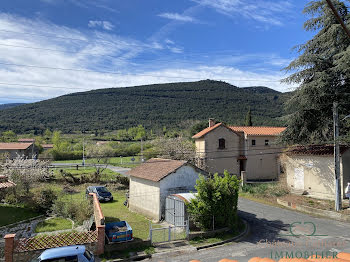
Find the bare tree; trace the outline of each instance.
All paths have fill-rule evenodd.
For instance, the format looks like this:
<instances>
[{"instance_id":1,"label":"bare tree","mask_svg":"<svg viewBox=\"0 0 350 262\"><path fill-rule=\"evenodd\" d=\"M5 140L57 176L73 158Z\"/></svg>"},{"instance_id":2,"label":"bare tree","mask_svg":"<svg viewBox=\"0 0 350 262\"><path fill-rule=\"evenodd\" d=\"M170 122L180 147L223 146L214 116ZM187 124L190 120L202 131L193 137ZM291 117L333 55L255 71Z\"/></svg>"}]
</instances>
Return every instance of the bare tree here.
<instances>
[{"instance_id":1,"label":"bare tree","mask_svg":"<svg viewBox=\"0 0 350 262\"><path fill-rule=\"evenodd\" d=\"M160 138L154 141L157 152L159 157L178 160L183 160L192 161L194 160L196 155L195 150L195 146L191 141L187 140L182 137L178 137L176 138Z\"/></svg>"},{"instance_id":2,"label":"bare tree","mask_svg":"<svg viewBox=\"0 0 350 262\"><path fill-rule=\"evenodd\" d=\"M108 145L92 145L92 144L87 146L86 151L87 157L91 158L91 160L90 161L95 168L94 179L95 182L99 182L101 178L103 171L107 168L110 161L110 158L113 154L113 149Z\"/></svg>"}]
</instances>

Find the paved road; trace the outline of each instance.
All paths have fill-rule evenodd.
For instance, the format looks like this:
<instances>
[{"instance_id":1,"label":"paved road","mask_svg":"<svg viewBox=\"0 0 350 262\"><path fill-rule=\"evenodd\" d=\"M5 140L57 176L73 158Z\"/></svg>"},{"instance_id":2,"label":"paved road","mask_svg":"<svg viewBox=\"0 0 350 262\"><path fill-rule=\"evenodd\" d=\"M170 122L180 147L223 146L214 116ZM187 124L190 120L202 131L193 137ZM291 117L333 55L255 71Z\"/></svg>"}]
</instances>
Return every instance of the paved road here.
<instances>
[{"instance_id":1,"label":"paved road","mask_svg":"<svg viewBox=\"0 0 350 262\"><path fill-rule=\"evenodd\" d=\"M115 172L119 173L124 176L127 176L128 178L127 172L131 169L129 168L120 167L116 166L108 165L107 168ZM76 167L74 166L78 165L80 169L82 167L81 163L53 163L50 165L57 167ZM84 166L92 166L91 164L87 164Z\"/></svg>"},{"instance_id":2,"label":"paved road","mask_svg":"<svg viewBox=\"0 0 350 262\"><path fill-rule=\"evenodd\" d=\"M277 261L276 252L279 256L281 251L285 257L286 252L299 256L304 255L304 252L313 252L330 251L329 255L333 251L337 252L341 251L350 252L350 224L327 219L316 218L311 216L293 211L261 204L248 200L239 198L239 215L249 222L251 229L251 233L244 241L237 243L232 243L222 246L178 256L157 258L151 259L151 261L163 261L182 262L197 259L203 262L214 262L224 258L233 258L239 261L247 261L252 257L271 257ZM291 235L290 231L290 225L295 222L313 222L302 225L294 224L292 232L295 236ZM275 243L274 246L265 244L267 240L270 243ZM314 230L313 223L317 231L313 234ZM294 244L297 246L290 246Z\"/></svg>"}]
</instances>

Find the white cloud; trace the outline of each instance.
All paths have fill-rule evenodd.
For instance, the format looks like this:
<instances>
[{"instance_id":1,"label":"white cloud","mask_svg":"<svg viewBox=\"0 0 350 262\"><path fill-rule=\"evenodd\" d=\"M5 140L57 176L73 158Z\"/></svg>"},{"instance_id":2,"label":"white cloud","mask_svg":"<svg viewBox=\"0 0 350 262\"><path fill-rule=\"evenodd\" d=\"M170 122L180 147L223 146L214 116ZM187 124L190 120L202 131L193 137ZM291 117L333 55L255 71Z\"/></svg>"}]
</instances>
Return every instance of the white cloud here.
<instances>
[{"instance_id":1,"label":"white cloud","mask_svg":"<svg viewBox=\"0 0 350 262\"><path fill-rule=\"evenodd\" d=\"M198 63L190 64L181 57L175 56L183 50L168 41L168 46L155 41L141 42L131 38L121 37L108 32L92 31L83 32L70 28L53 24L46 21L26 19L21 17L0 13L0 31L0 38L0 101L27 102L36 101L74 92L103 88L132 86L138 85L208 79L223 80L238 86L263 85L280 90L287 90L288 86L277 82L284 76L279 72L269 72L253 73L250 69L240 70L235 66L228 64L224 66L212 66L213 58L199 60L195 57L190 60ZM147 53L147 56L158 54L164 61L154 59L137 63L139 56ZM82 71L65 70L18 66L3 64L31 65L41 67L50 67L66 69L78 69ZM285 62L279 57L271 57L271 61L278 63ZM173 53L174 58L162 55L169 50ZM34 47L40 49L22 48L16 48L12 46ZM106 70L111 73L101 73ZM12 33L7 31L12 31L20 33Z\"/></svg>"},{"instance_id":2,"label":"white cloud","mask_svg":"<svg viewBox=\"0 0 350 262\"><path fill-rule=\"evenodd\" d=\"M202 6L206 6L212 8L218 12L224 15L231 17L242 16L248 19L258 22L271 25L276 25L278 26L283 25L283 21L287 15L290 15L290 9L292 8L292 4L288 1L284 0L283 1L249 0L192 0L190 1L195 2Z\"/></svg>"},{"instance_id":3,"label":"white cloud","mask_svg":"<svg viewBox=\"0 0 350 262\"><path fill-rule=\"evenodd\" d=\"M198 20L190 16L182 14L176 13L163 13L158 15L159 17L166 18L172 20L183 22L197 22Z\"/></svg>"},{"instance_id":4,"label":"white cloud","mask_svg":"<svg viewBox=\"0 0 350 262\"><path fill-rule=\"evenodd\" d=\"M92 28L98 28L98 27L102 28L106 30L113 30L114 26L111 22L107 21L91 20L90 20L88 24L89 27Z\"/></svg>"}]
</instances>

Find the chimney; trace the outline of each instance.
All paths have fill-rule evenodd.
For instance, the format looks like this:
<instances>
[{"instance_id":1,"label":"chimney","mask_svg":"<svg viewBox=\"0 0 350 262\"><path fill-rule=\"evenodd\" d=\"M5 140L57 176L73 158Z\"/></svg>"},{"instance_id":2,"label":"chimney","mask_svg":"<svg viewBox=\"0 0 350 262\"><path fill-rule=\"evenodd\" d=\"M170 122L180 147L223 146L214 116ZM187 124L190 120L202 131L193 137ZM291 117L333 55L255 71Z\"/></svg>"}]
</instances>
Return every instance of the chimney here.
<instances>
[{"instance_id":1,"label":"chimney","mask_svg":"<svg viewBox=\"0 0 350 262\"><path fill-rule=\"evenodd\" d=\"M211 127L215 125L215 121L214 118L209 118L209 127Z\"/></svg>"}]
</instances>

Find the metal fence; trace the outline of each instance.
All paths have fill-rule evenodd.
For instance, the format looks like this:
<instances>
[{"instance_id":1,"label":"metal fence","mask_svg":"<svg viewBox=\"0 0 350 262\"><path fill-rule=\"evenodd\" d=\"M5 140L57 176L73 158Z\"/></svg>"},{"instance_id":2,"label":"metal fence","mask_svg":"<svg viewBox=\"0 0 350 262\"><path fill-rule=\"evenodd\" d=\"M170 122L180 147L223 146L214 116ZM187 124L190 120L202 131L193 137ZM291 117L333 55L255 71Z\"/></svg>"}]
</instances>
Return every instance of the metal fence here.
<instances>
[{"instance_id":1,"label":"metal fence","mask_svg":"<svg viewBox=\"0 0 350 262\"><path fill-rule=\"evenodd\" d=\"M182 201L173 196L169 196L166 198L165 209L165 221L175 226L184 226L187 220L186 216L185 203Z\"/></svg>"},{"instance_id":2,"label":"metal fence","mask_svg":"<svg viewBox=\"0 0 350 262\"><path fill-rule=\"evenodd\" d=\"M150 229L149 236L152 244L155 243L168 242L178 240L188 239L189 233L189 224L187 220L184 225L180 226L176 226L162 227L158 228L158 227L154 228L150 222Z\"/></svg>"}]
</instances>

